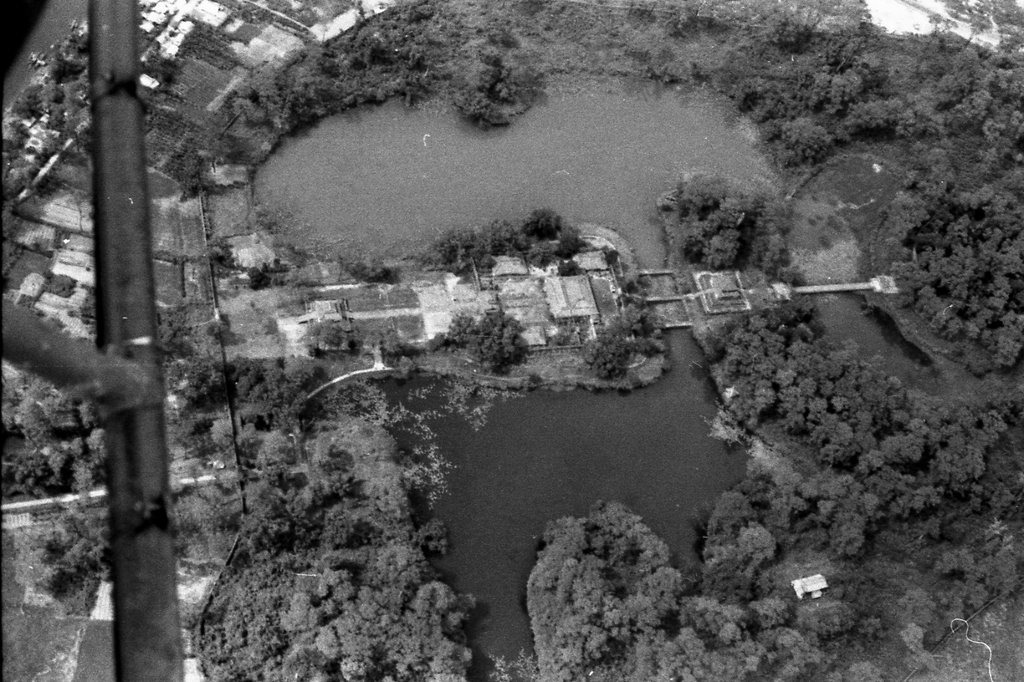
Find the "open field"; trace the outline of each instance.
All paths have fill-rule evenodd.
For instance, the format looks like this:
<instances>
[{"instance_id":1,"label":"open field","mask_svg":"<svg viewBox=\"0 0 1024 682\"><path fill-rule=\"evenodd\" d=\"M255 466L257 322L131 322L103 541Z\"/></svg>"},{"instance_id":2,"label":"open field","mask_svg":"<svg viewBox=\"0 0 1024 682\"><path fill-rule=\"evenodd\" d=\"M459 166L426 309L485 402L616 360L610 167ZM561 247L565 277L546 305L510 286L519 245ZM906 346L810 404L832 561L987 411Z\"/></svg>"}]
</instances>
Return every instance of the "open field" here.
<instances>
[{"instance_id":1,"label":"open field","mask_svg":"<svg viewBox=\"0 0 1024 682\"><path fill-rule=\"evenodd\" d=\"M157 254L166 254L193 257L204 255L204 244L199 199L192 199L181 201L176 197L153 197L151 204L151 221L153 236L153 251Z\"/></svg>"},{"instance_id":2,"label":"open field","mask_svg":"<svg viewBox=\"0 0 1024 682\"><path fill-rule=\"evenodd\" d=\"M156 297L159 304L170 306L179 305L184 301L184 285L181 264L160 260L154 260L154 273Z\"/></svg>"},{"instance_id":3,"label":"open field","mask_svg":"<svg viewBox=\"0 0 1024 682\"><path fill-rule=\"evenodd\" d=\"M246 234L252 231L253 225L253 208L250 197L251 191L249 186L220 193L208 195L206 199L208 213L211 224L212 238L223 238Z\"/></svg>"},{"instance_id":4,"label":"open field","mask_svg":"<svg viewBox=\"0 0 1024 682\"><path fill-rule=\"evenodd\" d=\"M86 624L82 619L65 619L55 606L45 606L26 602L26 580L34 573L38 573L35 563L28 563L23 542L17 542L15 534L4 530L2 544L2 593L3 607L2 616L3 666L2 675L4 680L33 680L37 682L63 682L71 678L76 665L78 645Z\"/></svg>"},{"instance_id":5,"label":"open field","mask_svg":"<svg viewBox=\"0 0 1024 682\"><path fill-rule=\"evenodd\" d=\"M280 309L294 308L299 312L303 311L301 295L282 289L265 289L258 291L240 289L223 295L220 304L222 315L228 319L230 332L225 336L226 350L229 357L273 358L288 355L283 338L277 328L277 317Z\"/></svg>"}]
</instances>

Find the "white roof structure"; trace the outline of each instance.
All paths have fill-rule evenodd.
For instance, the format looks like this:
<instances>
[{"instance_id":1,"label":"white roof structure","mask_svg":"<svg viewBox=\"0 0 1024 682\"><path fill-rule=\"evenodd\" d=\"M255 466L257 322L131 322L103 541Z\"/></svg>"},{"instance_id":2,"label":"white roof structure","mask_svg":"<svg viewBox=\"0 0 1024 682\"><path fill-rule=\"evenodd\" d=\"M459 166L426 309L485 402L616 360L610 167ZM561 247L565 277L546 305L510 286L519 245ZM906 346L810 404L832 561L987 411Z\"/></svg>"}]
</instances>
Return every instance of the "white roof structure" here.
<instances>
[{"instance_id":1,"label":"white roof structure","mask_svg":"<svg viewBox=\"0 0 1024 682\"><path fill-rule=\"evenodd\" d=\"M55 275L65 275L87 286L94 286L93 256L90 254L77 251L61 250L55 253L54 260L51 266L51 272Z\"/></svg>"},{"instance_id":2,"label":"white roof structure","mask_svg":"<svg viewBox=\"0 0 1024 682\"><path fill-rule=\"evenodd\" d=\"M521 258L512 256L495 256L495 264L492 270L492 277L513 276L525 276L529 275L529 270L526 264Z\"/></svg>"},{"instance_id":3,"label":"white roof structure","mask_svg":"<svg viewBox=\"0 0 1024 682\"><path fill-rule=\"evenodd\" d=\"M146 74L141 74L139 78L140 84L145 87L151 89L157 88L161 84L154 78Z\"/></svg>"},{"instance_id":4,"label":"white roof structure","mask_svg":"<svg viewBox=\"0 0 1024 682\"><path fill-rule=\"evenodd\" d=\"M18 295L33 299L37 298L42 294L46 280L42 273L32 272L27 275L23 280L19 288Z\"/></svg>"},{"instance_id":5,"label":"white roof structure","mask_svg":"<svg viewBox=\"0 0 1024 682\"><path fill-rule=\"evenodd\" d=\"M805 594L809 594L813 598L819 598L823 590L827 589L828 585L826 579L820 574L816 574L811 576L791 581L791 583L799 600L803 598Z\"/></svg>"},{"instance_id":6,"label":"white roof structure","mask_svg":"<svg viewBox=\"0 0 1024 682\"><path fill-rule=\"evenodd\" d=\"M597 315L598 311L587 276L571 276L569 277L552 277L544 280L544 288L549 307L554 318L588 317Z\"/></svg>"},{"instance_id":7,"label":"white roof structure","mask_svg":"<svg viewBox=\"0 0 1024 682\"><path fill-rule=\"evenodd\" d=\"M210 0L201 0L197 6L193 8L191 13L196 19L213 27L220 27L228 18L230 11L224 6Z\"/></svg>"}]
</instances>

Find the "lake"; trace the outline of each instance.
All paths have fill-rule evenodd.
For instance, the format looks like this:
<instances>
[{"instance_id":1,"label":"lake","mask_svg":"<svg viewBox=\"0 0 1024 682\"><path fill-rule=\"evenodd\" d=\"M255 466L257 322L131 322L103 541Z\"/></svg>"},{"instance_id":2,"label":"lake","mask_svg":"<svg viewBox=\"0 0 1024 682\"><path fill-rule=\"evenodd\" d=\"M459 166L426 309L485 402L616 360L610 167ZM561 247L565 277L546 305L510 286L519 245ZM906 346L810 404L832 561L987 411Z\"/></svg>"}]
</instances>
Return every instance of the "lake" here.
<instances>
[{"instance_id":1,"label":"lake","mask_svg":"<svg viewBox=\"0 0 1024 682\"><path fill-rule=\"evenodd\" d=\"M322 253L353 252L391 257L418 254L445 227L482 225L495 218L520 219L536 207L551 207L572 222L591 221L614 227L630 239L642 264L659 265L666 257L654 201L685 172L714 172L748 183L772 184L772 172L755 150L751 133L719 100L660 88L613 86L586 93L553 95L505 129L481 131L438 106L412 110L394 103L333 117L281 145L257 175L257 195L270 206L293 212L298 220L289 237ZM485 427L476 431L461 417L442 418L433 425L443 453L452 464L446 493L432 511L449 525L451 552L434 563L452 586L478 599L467 630L474 650L473 679L484 679L495 655L510 659L533 645L524 601L527 581L546 522L565 515L584 515L598 500L619 500L633 508L669 545L676 559L694 557L694 520L722 491L742 478L746 457L707 435L717 406L700 352L687 333L670 336L674 370L653 386L630 394L540 391L494 406ZM389 388L393 399L408 401L409 392L429 379Z\"/></svg>"},{"instance_id":2,"label":"lake","mask_svg":"<svg viewBox=\"0 0 1024 682\"><path fill-rule=\"evenodd\" d=\"M665 256L653 202L685 172L714 172L742 181L764 183L773 177L765 161L753 149L751 128L741 124L721 100L664 88L608 86L589 93L552 95L504 129L479 130L438 104L415 110L394 102L332 117L282 144L257 174L257 197L270 206L292 211L297 219L289 232L293 242L319 253L401 256L420 253L442 230L454 226L479 226L497 218L522 219L534 208L550 207L572 222L591 221L616 228L631 240L641 261L655 267Z\"/></svg>"},{"instance_id":3,"label":"lake","mask_svg":"<svg viewBox=\"0 0 1024 682\"><path fill-rule=\"evenodd\" d=\"M642 264L658 266L666 256L654 201L685 172L713 172L747 183L771 184L775 178L754 147L752 134L720 100L654 87L605 86L588 93L553 95L505 129L483 131L462 122L450 111L435 105L413 110L394 103L333 117L282 144L257 175L257 196L271 207L291 211L297 219L289 237L322 253L353 252L391 257L418 254L446 227L482 225L495 218L520 219L536 207L551 207L572 222L591 221L614 227L631 240ZM708 436L716 408L714 391L702 367L703 358L688 333L670 335L674 370L653 386L629 394L539 391L494 406L485 427L478 430L456 415L433 424L441 450L454 467L448 475L448 490L432 511L448 524L451 551L434 563L454 588L478 599L468 629L474 653L473 679L484 679L495 655L510 659L533 646L525 604L526 584L546 522L565 515L583 515L598 500L619 500L630 506L668 543L676 559L694 557L694 520L720 493L742 477L747 456ZM429 379L389 388L393 400L409 401L409 392Z\"/></svg>"}]
</instances>

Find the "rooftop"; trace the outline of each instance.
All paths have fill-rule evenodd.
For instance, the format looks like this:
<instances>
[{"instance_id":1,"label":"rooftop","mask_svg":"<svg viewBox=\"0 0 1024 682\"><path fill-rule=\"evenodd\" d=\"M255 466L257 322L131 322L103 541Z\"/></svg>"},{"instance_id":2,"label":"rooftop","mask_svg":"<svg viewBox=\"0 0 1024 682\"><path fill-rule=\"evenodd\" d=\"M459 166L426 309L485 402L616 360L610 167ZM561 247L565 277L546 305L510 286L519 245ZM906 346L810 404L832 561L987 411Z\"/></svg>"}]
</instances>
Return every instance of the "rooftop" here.
<instances>
[{"instance_id":1,"label":"rooftop","mask_svg":"<svg viewBox=\"0 0 1024 682\"><path fill-rule=\"evenodd\" d=\"M600 251L588 251L575 255L573 259L582 270L589 271L601 271L609 268L604 252Z\"/></svg>"},{"instance_id":2,"label":"rooftop","mask_svg":"<svg viewBox=\"0 0 1024 682\"><path fill-rule=\"evenodd\" d=\"M492 277L521 276L529 276L529 270L526 264L521 258L512 256L495 256L495 264L492 270Z\"/></svg>"},{"instance_id":3,"label":"rooftop","mask_svg":"<svg viewBox=\"0 0 1024 682\"><path fill-rule=\"evenodd\" d=\"M544 280L544 287L547 300L553 317L561 318L595 316L599 313L587 276L571 276L569 277L552 277Z\"/></svg>"},{"instance_id":4,"label":"rooftop","mask_svg":"<svg viewBox=\"0 0 1024 682\"><path fill-rule=\"evenodd\" d=\"M804 594L809 594L813 598L817 598L821 596L821 592L828 587L827 581L822 574L816 574L811 576L794 580L791 583L795 591L798 598L803 599Z\"/></svg>"}]
</instances>

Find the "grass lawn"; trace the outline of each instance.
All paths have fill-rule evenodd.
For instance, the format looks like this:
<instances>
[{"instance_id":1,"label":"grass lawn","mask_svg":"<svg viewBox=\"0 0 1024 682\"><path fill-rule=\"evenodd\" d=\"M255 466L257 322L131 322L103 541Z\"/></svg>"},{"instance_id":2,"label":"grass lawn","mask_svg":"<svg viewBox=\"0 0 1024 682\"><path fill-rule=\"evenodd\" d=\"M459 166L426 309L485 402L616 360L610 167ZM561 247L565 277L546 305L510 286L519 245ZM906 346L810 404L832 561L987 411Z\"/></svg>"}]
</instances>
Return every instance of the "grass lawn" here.
<instances>
[{"instance_id":1,"label":"grass lawn","mask_svg":"<svg viewBox=\"0 0 1024 682\"><path fill-rule=\"evenodd\" d=\"M251 232L253 228L253 211L250 199L250 187L244 187L227 191L223 193L208 195L207 202L214 239L234 236Z\"/></svg>"}]
</instances>

